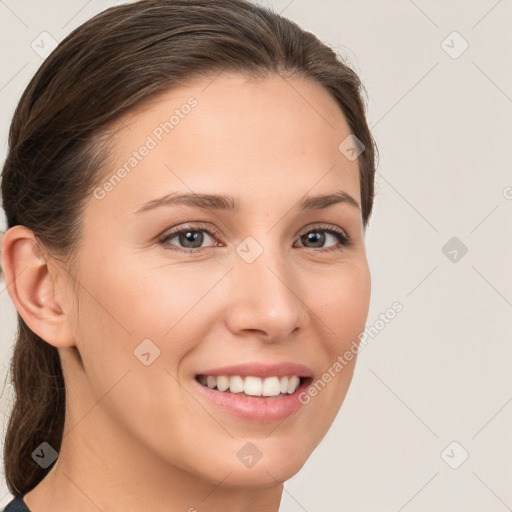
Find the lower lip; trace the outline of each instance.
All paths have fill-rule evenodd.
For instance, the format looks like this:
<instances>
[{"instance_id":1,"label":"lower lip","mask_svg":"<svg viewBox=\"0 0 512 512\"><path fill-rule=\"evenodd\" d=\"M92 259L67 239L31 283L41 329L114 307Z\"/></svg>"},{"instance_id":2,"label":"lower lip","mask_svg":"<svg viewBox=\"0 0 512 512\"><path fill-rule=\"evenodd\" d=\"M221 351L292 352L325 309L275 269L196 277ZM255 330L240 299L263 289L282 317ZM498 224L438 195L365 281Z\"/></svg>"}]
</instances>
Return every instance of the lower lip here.
<instances>
[{"instance_id":1,"label":"lower lip","mask_svg":"<svg viewBox=\"0 0 512 512\"><path fill-rule=\"evenodd\" d=\"M280 421L295 413L304 405L299 400L299 394L307 389L311 381L310 378L303 381L293 394L286 395L282 395L275 397L251 397L244 395L227 392L222 392L208 387L201 384L194 379L194 383L199 387L199 392L218 407L249 421L255 422L266 423Z\"/></svg>"}]
</instances>

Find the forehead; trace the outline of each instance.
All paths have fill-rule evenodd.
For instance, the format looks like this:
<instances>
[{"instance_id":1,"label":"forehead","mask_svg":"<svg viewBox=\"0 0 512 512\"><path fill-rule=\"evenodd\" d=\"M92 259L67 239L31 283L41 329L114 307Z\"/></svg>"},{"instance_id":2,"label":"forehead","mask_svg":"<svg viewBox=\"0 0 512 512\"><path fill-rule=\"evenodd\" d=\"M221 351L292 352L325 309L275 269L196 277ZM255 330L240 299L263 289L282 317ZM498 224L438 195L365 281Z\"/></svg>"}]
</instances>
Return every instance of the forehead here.
<instances>
[{"instance_id":1,"label":"forehead","mask_svg":"<svg viewBox=\"0 0 512 512\"><path fill-rule=\"evenodd\" d=\"M283 202L283 193L299 199L310 190L319 193L341 188L360 201L358 163L347 159L337 147L351 132L340 107L324 87L311 80L297 77L286 78L276 74L261 78L252 78L236 75L222 75L170 90L148 101L122 118L115 126L115 133L111 140L112 149L109 164L99 185L111 182L104 203L133 212L143 203L164 192L222 193L238 197L244 195L247 203L260 200Z\"/></svg>"}]
</instances>

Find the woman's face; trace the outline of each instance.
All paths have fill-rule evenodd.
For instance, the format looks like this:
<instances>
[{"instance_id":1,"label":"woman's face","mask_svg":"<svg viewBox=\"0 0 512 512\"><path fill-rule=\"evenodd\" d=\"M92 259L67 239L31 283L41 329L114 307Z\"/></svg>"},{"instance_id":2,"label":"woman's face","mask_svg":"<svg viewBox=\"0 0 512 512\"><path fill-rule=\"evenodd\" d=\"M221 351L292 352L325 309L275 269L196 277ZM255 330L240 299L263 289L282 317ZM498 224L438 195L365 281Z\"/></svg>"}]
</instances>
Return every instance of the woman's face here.
<instances>
[{"instance_id":1,"label":"woman's face","mask_svg":"<svg viewBox=\"0 0 512 512\"><path fill-rule=\"evenodd\" d=\"M206 480L237 485L267 485L286 480L296 473L327 432L345 397L353 373L355 358L340 366L335 364L364 329L370 300L370 276L364 247L358 162L338 149L351 131L337 104L320 85L303 79L276 76L254 80L233 75L226 75L170 91L123 118L113 139L112 161L85 206L76 274L79 304L74 325L77 349L84 365L63 352L63 366L70 393L68 414L78 420L95 405L82 421L104 451L114 447L166 464ZM307 386L321 380L316 397L305 393ZM315 196L341 196L339 201L311 201ZM223 199L200 198L205 194Z\"/></svg>"}]
</instances>

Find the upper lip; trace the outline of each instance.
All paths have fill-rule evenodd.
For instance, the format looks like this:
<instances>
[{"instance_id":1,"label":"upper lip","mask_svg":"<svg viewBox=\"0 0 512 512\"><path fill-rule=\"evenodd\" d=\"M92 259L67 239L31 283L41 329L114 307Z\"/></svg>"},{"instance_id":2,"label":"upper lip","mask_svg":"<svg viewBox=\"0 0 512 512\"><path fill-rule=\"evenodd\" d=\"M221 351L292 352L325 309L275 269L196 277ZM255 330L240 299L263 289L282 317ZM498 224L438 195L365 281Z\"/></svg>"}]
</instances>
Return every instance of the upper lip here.
<instances>
[{"instance_id":1,"label":"upper lip","mask_svg":"<svg viewBox=\"0 0 512 512\"><path fill-rule=\"evenodd\" d=\"M252 363L236 364L217 368L207 369L200 372L196 375L217 376L222 375L231 376L236 375L261 377L261 378L274 376L281 377L285 376L312 377L313 375L312 370L305 365L289 362L285 362L273 364L267 364L254 362Z\"/></svg>"}]
</instances>

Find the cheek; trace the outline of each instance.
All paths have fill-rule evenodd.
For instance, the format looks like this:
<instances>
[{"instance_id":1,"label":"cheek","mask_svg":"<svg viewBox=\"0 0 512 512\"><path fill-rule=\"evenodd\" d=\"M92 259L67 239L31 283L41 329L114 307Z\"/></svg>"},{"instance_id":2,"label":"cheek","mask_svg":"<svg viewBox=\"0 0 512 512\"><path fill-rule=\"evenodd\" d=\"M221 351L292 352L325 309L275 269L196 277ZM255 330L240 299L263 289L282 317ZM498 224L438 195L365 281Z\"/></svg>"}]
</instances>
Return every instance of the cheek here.
<instances>
[{"instance_id":1,"label":"cheek","mask_svg":"<svg viewBox=\"0 0 512 512\"><path fill-rule=\"evenodd\" d=\"M369 308L371 288L369 268L366 259L363 258L356 262L348 263L338 270L334 269L318 289L318 293L311 299L311 304L318 304L318 310L314 308L315 312L322 318L327 335L326 340L326 348L332 357L344 352L364 329L366 322Z\"/></svg>"},{"instance_id":2,"label":"cheek","mask_svg":"<svg viewBox=\"0 0 512 512\"><path fill-rule=\"evenodd\" d=\"M368 313L371 289L370 274L366 258L362 258L356 262L346 265L341 269L332 272L330 280L318 288L322 295L312 299L312 304L321 304L320 310L315 311L321 319L321 323L324 329L323 346L326 359L322 366L322 372L309 389L305 400L318 401L317 404L324 413L324 418L317 420L324 426L332 422L343 402L351 382L356 362L360 335L364 330ZM325 430L319 425L320 430Z\"/></svg>"},{"instance_id":3,"label":"cheek","mask_svg":"<svg viewBox=\"0 0 512 512\"><path fill-rule=\"evenodd\" d=\"M88 268L81 271L80 282L84 284L80 289L79 320L77 343L86 372L87 383L96 397L101 397L122 377L124 383L116 390L117 404L111 403L118 416L130 421L132 416L146 418L150 415L160 416L171 410L181 410L186 418L197 416L197 405L181 392L177 378L182 361L207 337L216 316L218 303L213 297L215 285L227 271L223 268L204 270L185 265L181 268L166 266L147 268L123 262L121 257L94 263L90 259ZM151 424L157 430L168 422L174 420L171 416ZM169 408L162 409L161 395L154 390L162 390ZM127 396L123 398L123 389L129 389ZM141 414L141 405L146 412Z\"/></svg>"},{"instance_id":4,"label":"cheek","mask_svg":"<svg viewBox=\"0 0 512 512\"><path fill-rule=\"evenodd\" d=\"M188 274L173 272L173 279L148 280L148 273L143 277L138 269L131 269L120 264L90 265L89 271L83 270L79 278L82 285L79 298L77 344L85 369L85 380L80 382L92 391L95 400L110 419L107 424L124 425L127 430L146 443L154 453L167 451L173 460L179 459L179 451L172 446L163 444L163 438L187 438L188 433L193 431L197 421L204 413L200 406L186 394L177 379L177 369L181 361L202 336L192 329L198 321L198 309L193 307L211 286ZM176 421L176 411L180 411L180 421ZM113 428L112 437L120 435ZM219 278L212 274L213 283ZM196 279L198 286L193 286Z\"/></svg>"},{"instance_id":5,"label":"cheek","mask_svg":"<svg viewBox=\"0 0 512 512\"><path fill-rule=\"evenodd\" d=\"M124 260L120 256L115 262L107 261L90 264L89 268L80 278L86 285L86 290L82 294L80 312L83 322L92 322L95 333L99 336L109 335L110 339L117 338L123 340L129 338L131 345L148 338L158 345L163 343L190 324L192 317L197 323L197 315L201 301L226 271L213 269L203 270L197 266L184 265L180 267L162 264L148 269L147 262L141 260L140 265L133 263L138 259ZM173 349L179 354L179 345L175 345L173 340Z\"/></svg>"}]
</instances>

